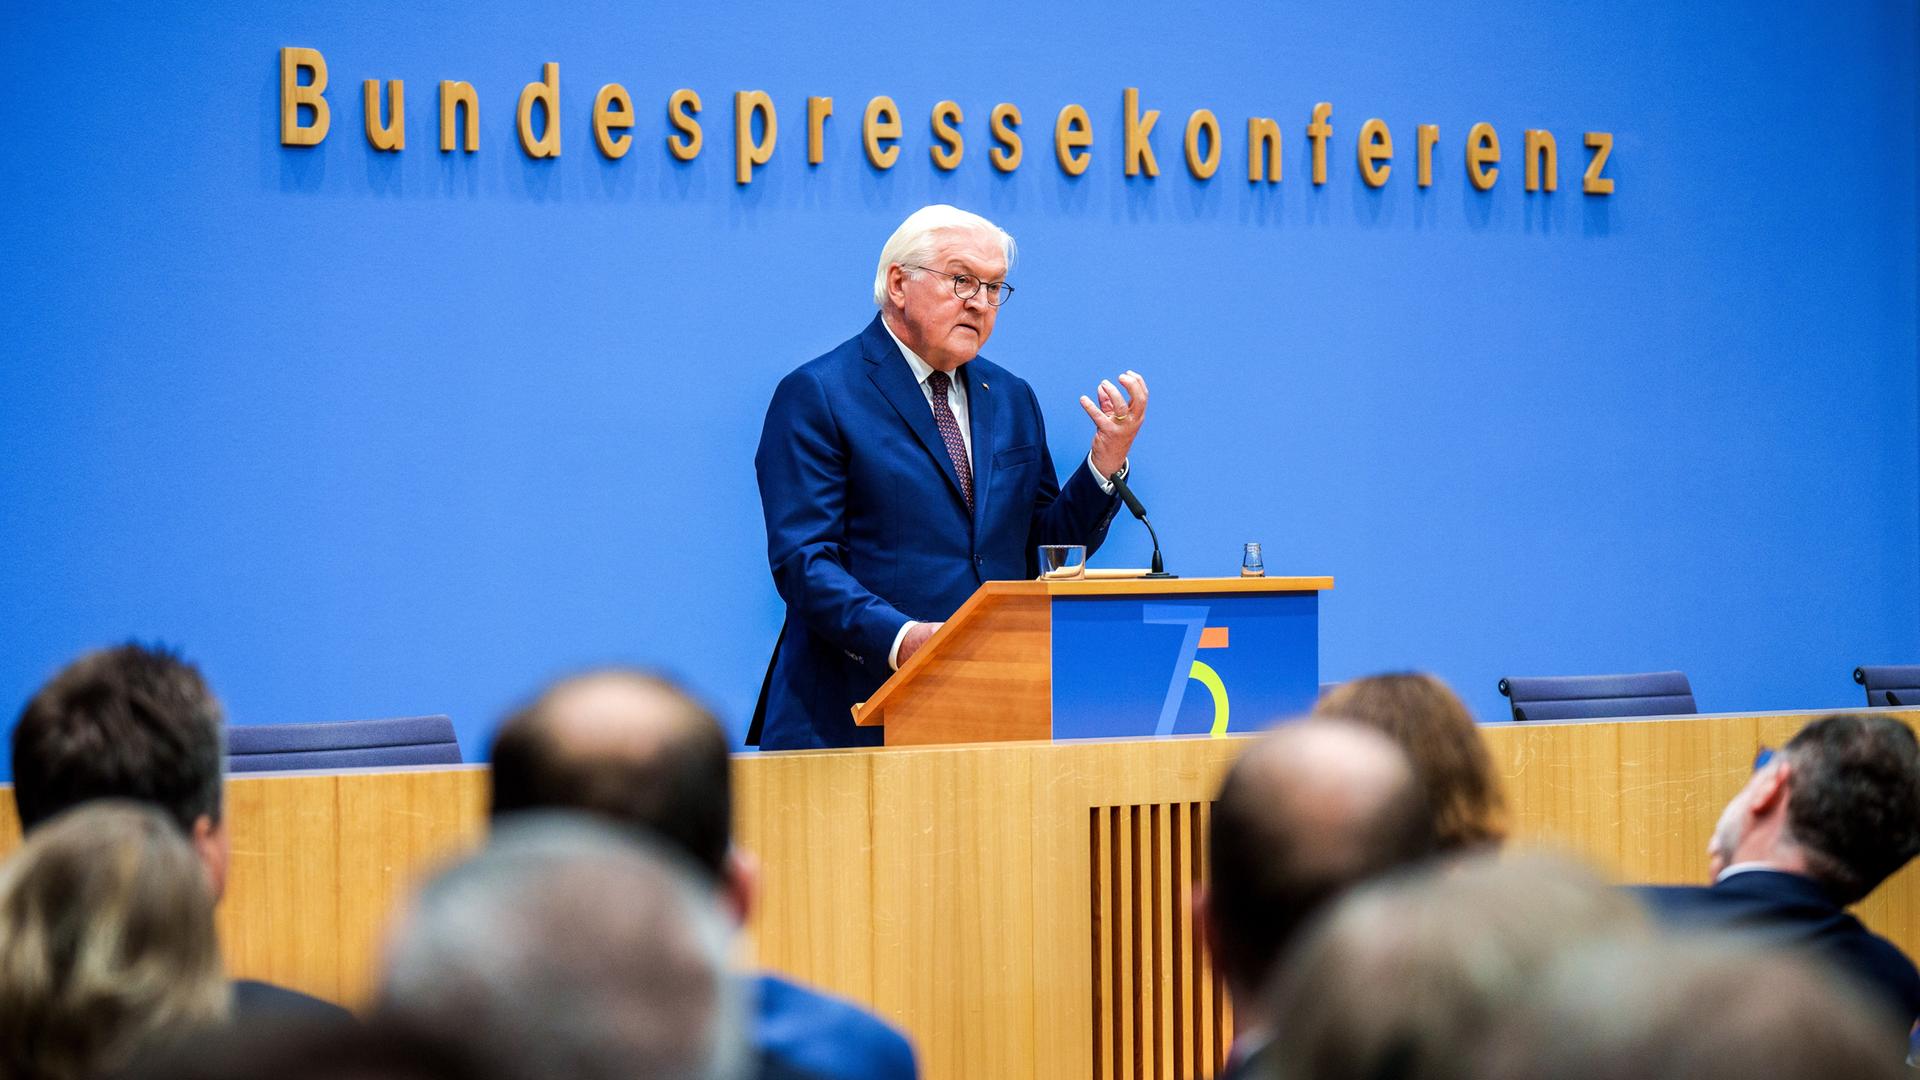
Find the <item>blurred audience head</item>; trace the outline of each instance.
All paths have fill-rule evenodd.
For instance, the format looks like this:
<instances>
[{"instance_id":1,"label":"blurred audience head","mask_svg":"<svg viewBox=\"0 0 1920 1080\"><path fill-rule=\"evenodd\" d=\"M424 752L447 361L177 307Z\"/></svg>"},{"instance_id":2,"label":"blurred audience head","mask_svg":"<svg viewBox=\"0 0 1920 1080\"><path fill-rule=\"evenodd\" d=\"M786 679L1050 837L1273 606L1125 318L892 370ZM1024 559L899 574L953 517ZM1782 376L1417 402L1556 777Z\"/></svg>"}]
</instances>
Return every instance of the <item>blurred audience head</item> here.
<instances>
[{"instance_id":1,"label":"blurred audience head","mask_svg":"<svg viewBox=\"0 0 1920 1080\"><path fill-rule=\"evenodd\" d=\"M1538 856L1502 861L1489 854L1433 864L1365 886L1348 894L1307 934L1280 973L1267 1004L1269 1024L1283 1036L1273 1045L1269 1064L1278 1080L1427 1080L1475 1077L1475 1058L1504 1014L1525 1001L1558 955L1597 940L1640 937L1649 932L1636 901L1577 865Z\"/></svg>"},{"instance_id":2,"label":"blurred audience head","mask_svg":"<svg viewBox=\"0 0 1920 1080\"><path fill-rule=\"evenodd\" d=\"M725 972L730 933L709 890L680 859L630 831L581 815L529 814L498 823L486 848L432 878L398 922L389 943L379 1007L382 1013L432 1035L467 1039L515 1080L697 1080L733 1076L743 1060L744 1021L736 990Z\"/></svg>"},{"instance_id":3,"label":"blurred audience head","mask_svg":"<svg viewBox=\"0 0 1920 1080\"><path fill-rule=\"evenodd\" d=\"M14 794L23 829L30 832L63 811L93 799L118 798L149 804L164 812L191 841L217 897L224 888L228 839L220 820L225 762L223 710L196 667L163 648L130 644L83 655L43 686L22 711L13 734Z\"/></svg>"},{"instance_id":4,"label":"blurred audience head","mask_svg":"<svg viewBox=\"0 0 1920 1080\"><path fill-rule=\"evenodd\" d=\"M561 680L503 723L491 750L491 814L497 820L514 813L541 810L579 810L645 832L681 853L715 884L725 889L738 917L745 919L751 874L730 849L732 803L728 743L719 722L705 707L668 679L637 671L611 668Z\"/></svg>"},{"instance_id":5,"label":"blurred audience head","mask_svg":"<svg viewBox=\"0 0 1920 1080\"><path fill-rule=\"evenodd\" d=\"M1708 847L1714 875L1736 863L1764 863L1774 868L1803 873L1823 883L1840 904L1856 903L1920 852L1920 745L1904 723L1879 715L1839 714L1812 721L1757 770L1724 811Z\"/></svg>"},{"instance_id":6,"label":"blurred audience head","mask_svg":"<svg viewBox=\"0 0 1920 1080\"><path fill-rule=\"evenodd\" d=\"M1287 724L1256 738L1230 769L1213 810L1209 837L1210 885L1200 901L1209 948L1236 1001L1251 1001L1302 923L1325 902L1356 882L1430 853L1433 837L1416 781L1404 754L1389 740L1364 726L1324 717Z\"/></svg>"},{"instance_id":7,"label":"blurred audience head","mask_svg":"<svg viewBox=\"0 0 1920 1080\"><path fill-rule=\"evenodd\" d=\"M1423 673L1397 673L1360 678L1335 686L1315 704L1314 714L1339 716L1377 728L1398 743L1408 756L1424 790L1441 851L1457 851L1504 841L1507 830L1507 809L1502 785L1488 750L1467 707L1441 680Z\"/></svg>"},{"instance_id":8,"label":"blurred audience head","mask_svg":"<svg viewBox=\"0 0 1920 1080\"><path fill-rule=\"evenodd\" d=\"M1804 957L1710 934L1684 940L1618 942L1562 954L1479 1050L1475 1080L1793 1080L1892 1080L1906 1074L1902 1041L1890 1038L1880 1009Z\"/></svg>"},{"instance_id":9,"label":"blurred audience head","mask_svg":"<svg viewBox=\"0 0 1920 1080\"><path fill-rule=\"evenodd\" d=\"M0 1074L14 1080L76 1080L126 1066L133 1058L226 1017L230 991L221 966L214 925L213 900L202 867L173 821L155 808L133 802L97 800L41 823L0 869Z\"/></svg>"}]
</instances>

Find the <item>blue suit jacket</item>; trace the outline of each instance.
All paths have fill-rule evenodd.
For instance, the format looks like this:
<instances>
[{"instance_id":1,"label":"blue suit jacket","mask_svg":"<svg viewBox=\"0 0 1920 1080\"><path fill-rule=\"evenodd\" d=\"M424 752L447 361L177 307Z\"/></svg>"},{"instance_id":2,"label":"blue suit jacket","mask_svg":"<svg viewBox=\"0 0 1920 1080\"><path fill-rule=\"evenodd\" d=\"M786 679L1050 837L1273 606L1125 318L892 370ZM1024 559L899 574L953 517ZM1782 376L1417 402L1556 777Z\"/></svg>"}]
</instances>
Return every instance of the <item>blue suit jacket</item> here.
<instances>
[{"instance_id":1,"label":"blue suit jacket","mask_svg":"<svg viewBox=\"0 0 1920 1080\"><path fill-rule=\"evenodd\" d=\"M1819 882L1797 874L1754 869L1735 874L1710 887L1651 886L1638 891L1657 920L1676 926L1707 926L1741 932L1769 944L1806 949L1851 976L1864 991L1885 1003L1898 1019L1902 1046L1908 1030L1920 1015L1920 973L1898 947L1870 931L1829 895Z\"/></svg>"},{"instance_id":2,"label":"blue suit jacket","mask_svg":"<svg viewBox=\"0 0 1920 1080\"><path fill-rule=\"evenodd\" d=\"M779 383L768 411L756 459L773 578L788 612L763 691L763 749L878 745L882 731L853 725L849 707L869 697L887 677L890 648L905 622L946 620L984 581L1033 578L1038 544L1076 543L1098 548L1119 504L1079 462L1062 489L1049 455L1040 405L1027 383L980 356L957 369L968 390L976 508L969 515L950 456L935 426L929 404L905 358L877 316L861 334L792 372Z\"/></svg>"},{"instance_id":3,"label":"blue suit jacket","mask_svg":"<svg viewBox=\"0 0 1920 1080\"><path fill-rule=\"evenodd\" d=\"M757 1069L760 1080L915 1080L917 1070L911 1044L898 1031L856 1005L772 976L762 975L754 980L755 1006L754 1039L759 1060Z\"/></svg>"}]
</instances>

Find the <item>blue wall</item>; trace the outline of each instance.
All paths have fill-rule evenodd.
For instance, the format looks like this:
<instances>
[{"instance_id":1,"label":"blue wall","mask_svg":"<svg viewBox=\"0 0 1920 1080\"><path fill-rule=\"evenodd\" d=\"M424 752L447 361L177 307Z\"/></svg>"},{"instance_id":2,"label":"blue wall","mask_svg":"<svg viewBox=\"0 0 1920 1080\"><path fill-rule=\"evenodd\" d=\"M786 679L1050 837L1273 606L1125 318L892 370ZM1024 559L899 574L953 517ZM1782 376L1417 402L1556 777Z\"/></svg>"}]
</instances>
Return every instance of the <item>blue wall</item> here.
<instances>
[{"instance_id":1,"label":"blue wall","mask_svg":"<svg viewBox=\"0 0 1920 1080\"><path fill-rule=\"evenodd\" d=\"M1915 9L1906 1L1852 6L1484 3L1468 15L1417 3L1081 6L1003 5L932 20L841 2L745 9L587 3L566 11L494 1L454 5L15 5L0 43L0 251L0 709L8 714L76 651L132 636L177 642L204 665L240 723L449 711L473 754L500 713L556 673L594 661L638 660L678 670L743 726L779 621L750 463L766 398L780 374L860 328L877 247L903 214L928 201L956 201L999 219L1020 239L1019 290L987 352L1030 378L1049 410L1056 457L1077 460L1088 436L1074 397L1128 366L1148 374L1155 401L1134 462L1176 572L1233 573L1242 541L1262 540L1272 571L1336 574L1323 614L1324 677L1411 666L1437 670L1493 719L1498 675L1685 667L1708 710L1851 704L1853 664L1920 658L1920 388ZM330 63L334 133L314 151L278 145L277 48L319 47ZM513 101L548 59L562 64L564 156L530 161L513 138ZM782 110L779 152L747 190L732 183L731 95L767 89ZM360 135L359 81L405 78L408 149L381 156ZM1132 84L1159 110L1157 181L1120 175L1120 90ZM595 153L587 117L596 88L624 82L640 113L633 153L615 163ZM469 79L483 99L479 154L438 152L436 80ZM861 106L891 93L907 113L901 165L877 174L858 149ZM666 96L684 84L704 96L707 150L689 166L664 154ZM1268 189L1244 181L1244 119L1275 115L1286 133L1286 181ZM1211 107L1229 132L1220 176L1201 185L1180 166L1185 115ZM1094 115L1093 169L1071 181L1054 165L1047 132L1069 100ZM1518 152L1524 127L1554 130L1565 156L1557 195L1523 193ZM927 109L947 96L966 107L967 158L951 176L928 163ZM986 163L986 113L1003 99L1026 113L1027 161L1007 177ZM1400 152L1386 188L1366 189L1354 168L1354 132L1372 115L1390 122ZM1508 166L1491 194L1473 192L1460 162L1467 127L1495 124ZM1616 132L1611 200L1578 193L1579 132ZM1335 103L1329 185L1309 185L1304 124L1315 101ZM835 96L825 164L805 165L805 95ZM1413 124L1442 127L1433 188L1413 185ZM1123 523L1099 562L1141 564L1145 533Z\"/></svg>"}]
</instances>

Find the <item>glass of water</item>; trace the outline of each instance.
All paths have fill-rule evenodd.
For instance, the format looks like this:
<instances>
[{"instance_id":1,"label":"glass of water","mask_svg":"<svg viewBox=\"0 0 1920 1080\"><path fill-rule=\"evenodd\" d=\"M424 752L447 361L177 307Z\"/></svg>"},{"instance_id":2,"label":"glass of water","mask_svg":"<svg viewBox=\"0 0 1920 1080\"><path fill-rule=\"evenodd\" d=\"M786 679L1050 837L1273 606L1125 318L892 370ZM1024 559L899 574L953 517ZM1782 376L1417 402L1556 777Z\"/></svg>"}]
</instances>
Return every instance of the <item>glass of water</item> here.
<instances>
[{"instance_id":1,"label":"glass of water","mask_svg":"<svg viewBox=\"0 0 1920 1080\"><path fill-rule=\"evenodd\" d=\"M1038 547L1039 579L1044 580L1062 580L1084 578L1087 549L1085 545L1042 545Z\"/></svg>"}]
</instances>

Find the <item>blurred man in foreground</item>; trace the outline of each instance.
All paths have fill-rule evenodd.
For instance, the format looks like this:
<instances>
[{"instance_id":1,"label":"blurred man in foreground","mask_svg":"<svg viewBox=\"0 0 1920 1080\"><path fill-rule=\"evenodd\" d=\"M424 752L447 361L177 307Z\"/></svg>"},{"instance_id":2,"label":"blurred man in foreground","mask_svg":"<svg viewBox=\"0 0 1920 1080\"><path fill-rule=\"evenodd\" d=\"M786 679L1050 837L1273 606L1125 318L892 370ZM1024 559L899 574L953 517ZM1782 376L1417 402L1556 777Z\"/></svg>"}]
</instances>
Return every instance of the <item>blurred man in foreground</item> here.
<instances>
[{"instance_id":1,"label":"blurred man in foreground","mask_svg":"<svg viewBox=\"0 0 1920 1080\"><path fill-rule=\"evenodd\" d=\"M1213 812L1209 842L1211 885L1196 899L1197 919L1213 960L1226 981L1235 1011L1235 1038L1224 1077L1249 1076L1274 1033L1261 1021L1256 1005L1260 992L1306 920L1348 887L1387 870L1420 860L1435 844L1432 824L1408 759L1391 740L1373 730L1339 719L1310 719L1280 727L1256 740L1230 769Z\"/></svg>"},{"instance_id":2,"label":"blurred man in foreground","mask_svg":"<svg viewBox=\"0 0 1920 1080\"><path fill-rule=\"evenodd\" d=\"M504 723L493 743L491 813L497 823L525 811L562 809L584 811L659 840L679 852L717 889L734 923L744 923L752 907L756 879L750 856L731 846L732 791L727 741L717 720L688 694L664 679L635 671L607 670L562 680ZM859 1007L769 975L760 975L750 983L753 1039L765 1074L799 1073L825 1080L909 1080L917 1074L911 1047L902 1035Z\"/></svg>"}]
</instances>

